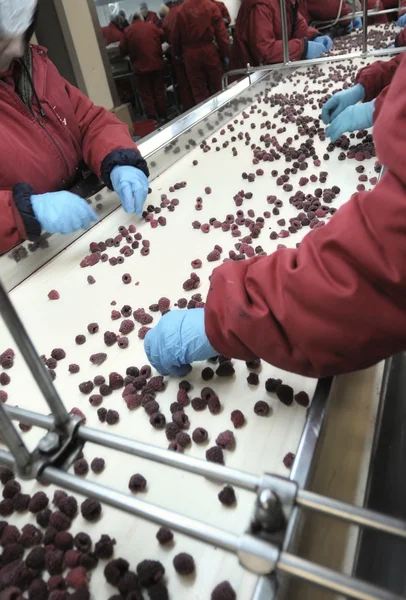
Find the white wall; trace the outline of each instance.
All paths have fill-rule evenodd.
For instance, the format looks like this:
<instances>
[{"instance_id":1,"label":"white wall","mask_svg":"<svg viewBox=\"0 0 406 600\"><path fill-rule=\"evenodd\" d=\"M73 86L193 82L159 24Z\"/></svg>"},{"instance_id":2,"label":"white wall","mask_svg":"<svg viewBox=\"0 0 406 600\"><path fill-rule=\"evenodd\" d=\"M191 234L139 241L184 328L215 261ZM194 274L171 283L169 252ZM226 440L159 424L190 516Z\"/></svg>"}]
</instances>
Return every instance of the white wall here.
<instances>
[{"instance_id":1,"label":"white wall","mask_svg":"<svg viewBox=\"0 0 406 600\"><path fill-rule=\"evenodd\" d=\"M241 0L223 0L229 11L231 17L234 22L236 19L241 2Z\"/></svg>"}]
</instances>

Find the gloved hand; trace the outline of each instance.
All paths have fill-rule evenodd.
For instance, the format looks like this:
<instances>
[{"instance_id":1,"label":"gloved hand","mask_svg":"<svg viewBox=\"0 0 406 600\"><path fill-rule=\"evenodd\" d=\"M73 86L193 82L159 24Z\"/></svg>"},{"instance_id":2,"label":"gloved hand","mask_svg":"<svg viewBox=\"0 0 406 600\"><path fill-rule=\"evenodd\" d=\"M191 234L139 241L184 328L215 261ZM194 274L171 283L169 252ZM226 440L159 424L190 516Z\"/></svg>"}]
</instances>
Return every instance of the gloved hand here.
<instances>
[{"instance_id":1,"label":"gloved hand","mask_svg":"<svg viewBox=\"0 0 406 600\"><path fill-rule=\"evenodd\" d=\"M375 101L369 102L348 107L334 119L326 130L326 134L334 143L343 133L363 129L367 129L373 125L373 119L374 105Z\"/></svg>"},{"instance_id":2,"label":"gloved hand","mask_svg":"<svg viewBox=\"0 0 406 600\"><path fill-rule=\"evenodd\" d=\"M344 30L345 32L345 34L349 34L353 30L354 24L353 26L353 21L349 21L351 22L346 26Z\"/></svg>"},{"instance_id":3,"label":"gloved hand","mask_svg":"<svg viewBox=\"0 0 406 600\"><path fill-rule=\"evenodd\" d=\"M149 184L148 179L141 170L130 166L116 166L112 171L110 176L113 187L120 199L122 205L125 212L130 213L134 212L141 217L143 206L147 197Z\"/></svg>"},{"instance_id":4,"label":"gloved hand","mask_svg":"<svg viewBox=\"0 0 406 600\"><path fill-rule=\"evenodd\" d=\"M228 57L225 57L222 62L223 62L223 66L225 70L228 69L230 61Z\"/></svg>"},{"instance_id":5,"label":"gloved hand","mask_svg":"<svg viewBox=\"0 0 406 600\"><path fill-rule=\"evenodd\" d=\"M144 346L149 362L163 375L170 375L182 377L188 374L191 369L190 363L200 360L205 360L219 354L211 346L205 332L204 313L203 307L187 310L173 310L162 317L157 326L148 332L145 338Z\"/></svg>"},{"instance_id":6,"label":"gloved hand","mask_svg":"<svg viewBox=\"0 0 406 600\"><path fill-rule=\"evenodd\" d=\"M93 209L80 197L67 191L59 191L61 192L47 193L40 195L33 195L30 199L34 214L40 224L42 229L49 233L55 233L68 234L83 229L87 229L91 226L92 222L97 222L98 218Z\"/></svg>"},{"instance_id":7,"label":"gloved hand","mask_svg":"<svg viewBox=\"0 0 406 600\"><path fill-rule=\"evenodd\" d=\"M329 123L348 107L356 104L364 99L365 95L365 87L361 84L357 84L349 89L334 94L324 105L322 109L322 119L325 125Z\"/></svg>"},{"instance_id":8,"label":"gloved hand","mask_svg":"<svg viewBox=\"0 0 406 600\"><path fill-rule=\"evenodd\" d=\"M362 29L363 24L362 19L361 17L356 17L352 22L354 29Z\"/></svg>"},{"instance_id":9,"label":"gloved hand","mask_svg":"<svg viewBox=\"0 0 406 600\"><path fill-rule=\"evenodd\" d=\"M331 38L328 36L324 35L322 36L318 36L313 39L313 42L321 44L325 47L325 52L329 51L332 47L333 46L333 42Z\"/></svg>"},{"instance_id":10,"label":"gloved hand","mask_svg":"<svg viewBox=\"0 0 406 600\"><path fill-rule=\"evenodd\" d=\"M406 26L406 13L399 17L399 18L396 24L397 26L402 27Z\"/></svg>"},{"instance_id":11,"label":"gloved hand","mask_svg":"<svg viewBox=\"0 0 406 600\"><path fill-rule=\"evenodd\" d=\"M313 41L309 41L308 44L307 52L306 57L308 59L313 59L318 57L322 54L326 52L326 48L325 47L322 43L318 43Z\"/></svg>"}]
</instances>

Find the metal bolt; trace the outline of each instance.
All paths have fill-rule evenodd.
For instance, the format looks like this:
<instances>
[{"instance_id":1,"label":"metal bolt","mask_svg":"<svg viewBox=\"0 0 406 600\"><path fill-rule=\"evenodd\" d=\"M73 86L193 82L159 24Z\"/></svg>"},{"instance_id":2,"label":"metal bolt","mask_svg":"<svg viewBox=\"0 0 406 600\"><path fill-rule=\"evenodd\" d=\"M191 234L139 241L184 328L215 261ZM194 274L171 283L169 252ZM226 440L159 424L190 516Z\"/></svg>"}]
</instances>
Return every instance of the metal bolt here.
<instances>
[{"instance_id":1,"label":"metal bolt","mask_svg":"<svg viewBox=\"0 0 406 600\"><path fill-rule=\"evenodd\" d=\"M275 507L278 502L278 499L274 492L269 489L265 489L261 491L259 498L260 507L264 510L268 511Z\"/></svg>"},{"instance_id":2,"label":"metal bolt","mask_svg":"<svg viewBox=\"0 0 406 600\"><path fill-rule=\"evenodd\" d=\"M48 432L39 442L38 447L39 451L44 454L50 454L54 452L59 449L60 443L59 434L55 432Z\"/></svg>"}]
</instances>

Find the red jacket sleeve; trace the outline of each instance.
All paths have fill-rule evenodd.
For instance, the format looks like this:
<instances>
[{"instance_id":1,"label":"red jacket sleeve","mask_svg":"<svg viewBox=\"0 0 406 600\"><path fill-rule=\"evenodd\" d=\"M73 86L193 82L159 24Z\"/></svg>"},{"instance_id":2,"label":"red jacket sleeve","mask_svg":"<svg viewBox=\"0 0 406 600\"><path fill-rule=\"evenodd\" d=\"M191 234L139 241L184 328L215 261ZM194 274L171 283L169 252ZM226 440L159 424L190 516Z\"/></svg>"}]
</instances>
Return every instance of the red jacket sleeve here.
<instances>
[{"instance_id":1,"label":"red jacket sleeve","mask_svg":"<svg viewBox=\"0 0 406 600\"><path fill-rule=\"evenodd\" d=\"M258 257L248 261L227 262L213 272L206 308L206 331L212 345L219 353L247 360L258 356L283 369L314 377L328 376L366 367L405 348L406 314L404 306L406 291L406 214L404 209L406 198L406 151L404 138L406 93L404 85L406 65L403 61L392 83L386 91L386 98L375 120L374 137L378 157L389 169L372 191L355 194L334 216L327 225L315 230L306 236L297 250L282 249L267 257Z\"/></svg>"},{"instance_id":2,"label":"red jacket sleeve","mask_svg":"<svg viewBox=\"0 0 406 600\"><path fill-rule=\"evenodd\" d=\"M84 160L95 173L99 176L101 175L101 166L104 159L111 153L117 150L127 149L138 150L137 147L130 136L126 125L120 121L111 113L102 107L97 106L77 88L66 82L66 90L72 104L81 133L82 139L82 151Z\"/></svg>"},{"instance_id":3,"label":"red jacket sleeve","mask_svg":"<svg viewBox=\"0 0 406 600\"><path fill-rule=\"evenodd\" d=\"M306 20L304 16L299 11L297 14L296 25L294 35L295 38L301 39L306 37L310 40L319 35L321 35L318 30L308 25ZM294 58L300 58L299 56Z\"/></svg>"},{"instance_id":4,"label":"red jacket sleeve","mask_svg":"<svg viewBox=\"0 0 406 600\"><path fill-rule=\"evenodd\" d=\"M398 13L399 17L403 15L406 11L406 0L401 0L400 8Z\"/></svg>"},{"instance_id":5,"label":"red jacket sleeve","mask_svg":"<svg viewBox=\"0 0 406 600\"><path fill-rule=\"evenodd\" d=\"M376 61L365 67L359 71L356 77L356 83L359 83L363 85L365 89L365 97L364 101L368 102L377 97L384 88L390 84L400 64L403 54L398 54L388 61Z\"/></svg>"},{"instance_id":6,"label":"red jacket sleeve","mask_svg":"<svg viewBox=\"0 0 406 600\"><path fill-rule=\"evenodd\" d=\"M183 53L180 34L181 28L180 22L181 20L181 15L178 13L177 17L174 24L172 32L171 44L172 48L172 54L175 58L177 57L181 57Z\"/></svg>"},{"instance_id":7,"label":"red jacket sleeve","mask_svg":"<svg viewBox=\"0 0 406 600\"><path fill-rule=\"evenodd\" d=\"M213 3L212 5L213 17L213 23L215 38L218 46L221 59L229 58L230 50L227 29L222 18L220 9Z\"/></svg>"},{"instance_id":8,"label":"red jacket sleeve","mask_svg":"<svg viewBox=\"0 0 406 600\"><path fill-rule=\"evenodd\" d=\"M271 64L283 62L283 49L282 40L275 40L274 27L272 15L265 5L259 3L250 14L249 30L247 34L247 39L256 41L249 49L256 60L258 64ZM289 55L291 60L296 60L303 57L304 49L304 39L291 39L289 42Z\"/></svg>"},{"instance_id":9,"label":"red jacket sleeve","mask_svg":"<svg viewBox=\"0 0 406 600\"><path fill-rule=\"evenodd\" d=\"M124 30L123 38L121 39L119 47L121 55L123 56L127 56L129 54L128 39L125 31Z\"/></svg>"},{"instance_id":10,"label":"red jacket sleeve","mask_svg":"<svg viewBox=\"0 0 406 600\"><path fill-rule=\"evenodd\" d=\"M26 233L23 221L14 203L13 196L13 192L8 190L0 190L0 212L1 216L0 221L0 255L8 251L21 241L21 240L26 238Z\"/></svg>"}]
</instances>

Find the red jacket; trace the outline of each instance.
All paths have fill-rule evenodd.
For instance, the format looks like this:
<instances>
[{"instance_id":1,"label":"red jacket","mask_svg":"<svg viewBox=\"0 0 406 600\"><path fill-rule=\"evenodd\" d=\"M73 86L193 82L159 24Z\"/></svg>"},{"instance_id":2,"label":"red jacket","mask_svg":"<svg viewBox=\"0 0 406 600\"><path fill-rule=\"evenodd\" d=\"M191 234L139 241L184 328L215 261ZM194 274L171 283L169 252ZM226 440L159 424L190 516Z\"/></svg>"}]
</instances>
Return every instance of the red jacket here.
<instances>
[{"instance_id":1,"label":"red jacket","mask_svg":"<svg viewBox=\"0 0 406 600\"><path fill-rule=\"evenodd\" d=\"M265 64L279 63L283 61L282 31L280 13L280 5L279 0L243 0L237 17L232 52L231 68L243 68L249 63L253 66ZM307 39L312 39L316 36L320 35L318 31L308 26L305 19L298 9L298 3L291 0L287 0L287 25L289 37L289 53L290 59L295 60L305 58L307 51Z\"/></svg>"},{"instance_id":2,"label":"red jacket","mask_svg":"<svg viewBox=\"0 0 406 600\"><path fill-rule=\"evenodd\" d=\"M214 38L216 41L219 49L220 57L223 59L229 56L229 43L227 30L221 16L220 10L212 0L185 0L178 11L172 41L175 56L182 56L184 47L196 47L208 45L212 45Z\"/></svg>"},{"instance_id":3,"label":"red jacket","mask_svg":"<svg viewBox=\"0 0 406 600\"><path fill-rule=\"evenodd\" d=\"M303 240L298 249L281 249L266 257L257 257L250 260L228 262L213 271L206 307L206 331L212 345L218 353L244 360L260 357L282 369L313 377L328 376L367 367L393 354L406 349L406 143L404 133L406 125L406 56L387 91L385 102L375 111L374 140L379 160L389 168L372 191L357 193L341 207L327 225L311 232Z\"/></svg>"},{"instance_id":4,"label":"red jacket","mask_svg":"<svg viewBox=\"0 0 406 600\"><path fill-rule=\"evenodd\" d=\"M228 10L226 6L223 1L217 0L213 0L219 9L221 14L222 18L228 21L229 25L231 22L231 18Z\"/></svg>"},{"instance_id":5,"label":"red jacket","mask_svg":"<svg viewBox=\"0 0 406 600\"><path fill-rule=\"evenodd\" d=\"M124 38L120 43L120 50L123 55L129 55L132 65L133 72L139 74L163 70L165 66L162 50L162 43L164 40L164 32L152 23L148 23L141 20L136 20L132 25L125 30Z\"/></svg>"},{"instance_id":6,"label":"red jacket","mask_svg":"<svg viewBox=\"0 0 406 600\"><path fill-rule=\"evenodd\" d=\"M177 18L177 14L180 8L180 5L173 5L170 9L169 13L165 17L162 23L162 28L164 32L165 37L165 41L171 45L172 45L172 37L175 24Z\"/></svg>"},{"instance_id":7,"label":"red jacket","mask_svg":"<svg viewBox=\"0 0 406 600\"><path fill-rule=\"evenodd\" d=\"M144 20L147 23L151 23L155 25L155 26L159 28L162 26L162 22L160 18L158 17L157 13L153 12L154 11L149 11L147 15Z\"/></svg>"},{"instance_id":8,"label":"red jacket","mask_svg":"<svg viewBox=\"0 0 406 600\"><path fill-rule=\"evenodd\" d=\"M102 32L106 47L107 46L113 43L120 42L124 36L124 32L119 29L112 21L108 26L102 27Z\"/></svg>"},{"instance_id":9,"label":"red jacket","mask_svg":"<svg viewBox=\"0 0 406 600\"><path fill-rule=\"evenodd\" d=\"M404 55L403 53L394 56L393 58L388 61L378 61L374 62L360 70L356 77L356 83L359 83L363 85L365 89L365 96L364 101L368 102L376 98L375 107L375 111L379 108L386 96L386 89L391 82L398 68L402 61Z\"/></svg>"},{"instance_id":10,"label":"red jacket","mask_svg":"<svg viewBox=\"0 0 406 600\"><path fill-rule=\"evenodd\" d=\"M352 12L344 0L343 0L340 13L339 15L340 7L340 0L300 0L300 10L308 23L312 21L334 21L338 16L342 17L346 15L350 15ZM351 18L346 21L340 21L339 24L345 27L350 23ZM305 7L307 7L307 15L305 12Z\"/></svg>"},{"instance_id":11,"label":"red jacket","mask_svg":"<svg viewBox=\"0 0 406 600\"><path fill-rule=\"evenodd\" d=\"M395 46L397 47L401 47L406 46L406 27L404 27L396 37L395 40Z\"/></svg>"},{"instance_id":12,"label":"red jacket","mask_svg":"<svg viewBox=\"0 0 406 600\"><path fill-rule=\"evenodd\" d=\"M27 223L34 220L34 215L26 213L30 206L29 199L12 192L15 185L23 182L29 184L37 194L70 188L76 178L79 163L83 158L88 166L109 185L111 169L118 164L132 164L138 166L136 157L140 158L137 148L130 137L126 126L104 108L95 106L86 96L62 78L42 47L32 45L33 65L33 83L46 115L42 118L36 99L32 96L32 114L15 92L15 85L13 77L2 78L0 85L0 119L1 123L0 150L1 168L0 179L0 255L28 236ZM127 154L132 154L134 162L124 160L124 149L128 149ZM19 62L14 62L14 71L16 75L21 69ZM120 150L119 157L112 158L116 150Z\"/></svg>"}]
</instances>

